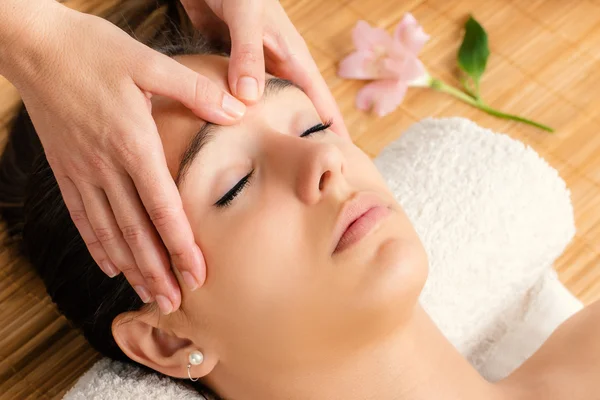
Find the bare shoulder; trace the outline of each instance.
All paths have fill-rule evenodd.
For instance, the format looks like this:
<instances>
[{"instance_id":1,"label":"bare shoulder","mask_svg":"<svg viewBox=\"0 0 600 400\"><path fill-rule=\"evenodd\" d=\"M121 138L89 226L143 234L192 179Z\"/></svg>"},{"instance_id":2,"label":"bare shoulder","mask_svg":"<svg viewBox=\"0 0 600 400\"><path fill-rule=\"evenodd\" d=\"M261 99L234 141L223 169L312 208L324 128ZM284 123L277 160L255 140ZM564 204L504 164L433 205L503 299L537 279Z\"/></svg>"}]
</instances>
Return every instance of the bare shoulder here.
<instances>
[{"instance_id":1,"label":"bare shoulder","mask_svg":"<svg viewBox=\"0 0 600 400\"><path fill-rule=\"evenodd\" d=\"M594 398L591 394L600 398L600 301L596 301L579 312L560 325L541 347L538 351L531 356L524 364L500 384L515 388L523 394L520 398L526 399L541 398L549 400L586 400Z\"/></svg>"}]
</instances>

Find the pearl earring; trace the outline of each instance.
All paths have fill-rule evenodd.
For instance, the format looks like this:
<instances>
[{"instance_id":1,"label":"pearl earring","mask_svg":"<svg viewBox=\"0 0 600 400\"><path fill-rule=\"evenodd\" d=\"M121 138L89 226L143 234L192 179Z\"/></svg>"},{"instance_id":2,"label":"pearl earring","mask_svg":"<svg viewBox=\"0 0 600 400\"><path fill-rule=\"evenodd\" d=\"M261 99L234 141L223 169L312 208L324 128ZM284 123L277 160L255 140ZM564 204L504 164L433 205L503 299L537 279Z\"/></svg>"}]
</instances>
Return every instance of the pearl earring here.
<instances>
[{"instance_id":1,"label":"pearl earring","mask_svg":"<svg viewBox=\"0 0 600 400\"><path fill-rule=\"evenodd\" d=\"M204 360L204 354L199 351L194 351L189 354L189 363L187 367L188 375L189 379L194 382L195 382L200 378L192 378L191 373L191 366L193 365L197 365L201 364Z\"/></svg>"}]
</instances>

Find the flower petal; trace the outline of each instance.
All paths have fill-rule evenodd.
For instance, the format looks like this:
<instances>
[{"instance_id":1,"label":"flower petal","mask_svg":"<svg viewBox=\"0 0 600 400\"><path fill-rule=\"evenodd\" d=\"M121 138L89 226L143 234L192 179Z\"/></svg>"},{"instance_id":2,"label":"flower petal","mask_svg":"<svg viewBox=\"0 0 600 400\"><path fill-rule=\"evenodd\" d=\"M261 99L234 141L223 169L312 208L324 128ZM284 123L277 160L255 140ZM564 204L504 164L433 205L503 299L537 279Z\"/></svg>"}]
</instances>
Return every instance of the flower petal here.
<instances>
[{"instance_id":1,"label":"flower petal","mask_svg":"<svg viewBox=\"0 0 600 400\"><path fill-rule=\"evenodd\" d=\"M421 62L422 61L416 60L418 61L420 70L422 71L419 76L409 81L408 84L409 87L429 87L431 83L432 79L432 78L427 71L425 67Z\"/></svg>"},{"instance_id":2,"label":"flower petal","mask_svg":"<svg viewBox=\"0 0 600 400\"><path fill-rule=\"evenodd\" d=\"M363 20L359 20L353 30L352 35L354 44L357 50L364 51L373 51L376 46L386 50L392 43L392 38L386 31L380 28L370 26L369 23Z\"/></svg>"},{"instance_id":3,"label":"flower petal","mask_svg":"<svg viewBox=\"0 0 600 400\"><path fill-rule=\"evenodd\" d=\"M406 13L405 15L396 28L394 33L393 38L396 43L400 43L407 49L415 55L417 55L428 40L430 36L426 34L421 26L411 13Z\"/></svg>"},{"instance_id":4,"label":"flower petal","mask_svg":"<svg viewBox=\"0 0 600 400\"><path fill-rule=\"evenodd\" d=\"M356 101L356 105L358 109L366 111L372 109L378 116L382 117L390 113L396 109L402 101L405 95L407 88L407 82L398 80L379 80L371 83L362 88L357 95Z\"/></svg>"},{"instance_id":5,"label":"flower petal","mask_svg":"<svg viewBox=\"0 0 600 400\"><path fill-rule=\"evenodd\" d=\"M405 81L410 81L417 80L427 73L425 68L421 61L412 54L407 54L405 58L401 59L395 58L387 58L381 62L380 77L388 79L399 79Z\"/></svg>"},{"instance_id":6,"label":"flower petal","mask_svg":"<svg viewBox=\"0 0 600 400\"><path fill-rule=\"evenodd\" d=\"M357 50L370 50L370 41L368 38L370 35L371 28L367 21L359 20L353 29L352 34L353 41L354 45Z\"/></svg>"},{"instance_id":7,"label":"flower petal","mask_svg":"<svg viewBox=\"0 0 600 400\"><path fill-rule=\"evenodd\" d=\"M343 59L340 63L338 71L338 76L348 79L356 79L363 80L376 78L375 74L376 70L375 65L375 59L373 54L369 52L359 51L352 53Z\"/></svg>"}]
</instances>

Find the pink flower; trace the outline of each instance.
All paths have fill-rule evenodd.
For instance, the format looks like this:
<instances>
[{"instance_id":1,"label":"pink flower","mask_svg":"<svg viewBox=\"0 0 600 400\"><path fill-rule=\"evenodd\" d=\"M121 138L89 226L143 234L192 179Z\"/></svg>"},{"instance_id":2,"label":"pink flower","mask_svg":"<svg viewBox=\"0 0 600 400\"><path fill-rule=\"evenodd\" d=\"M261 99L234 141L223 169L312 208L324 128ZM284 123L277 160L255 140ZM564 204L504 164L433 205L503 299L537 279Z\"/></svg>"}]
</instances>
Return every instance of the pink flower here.
<instances>
[{"instance_id":1,"label":"pink flower","mask_svg":"<svg viewBox=\"0 0 600 400\"><path fill-rule=\"evenodd\" d=\"M429 40L430 36L426 34L418 22L411 13L407 13L397 27L394 33L394 39L401 43L413 53L415 58L428 40Z\"/></svg>"},{"instance_id":2,"label":"pink flower","mask_svg":"<svg viewBox=\"0 0 600 400\"><path fill-rule=\"evenodd\" d=\"M353 41L356 48L355 52L347 56L340 64L338 75L344 78L364 80L379 80L368 85L360 91L357 97L357 107L364 110L373 107L379 116L383 116L394 110L401 102L408 87L411 83L420 84L428 80L428 75L423 65L418 58L418 54L429 37L411 14L407 13L396 28L392 37L383 29L370 26L366 21L358 21L353 31Z\"/></svg>"},{"instance_id":3,"label":"pink flower","mask_svg":"<svg viewBox=\"0 0 600 400\"><path fill-rule=\"evenodd\" d=\"M367 111L372 109L378 116L382 117L394 111L401 103L405 95L408 86L405 81L397 80L380 80L369 83L361 89L357 95L356 102L356 107L361 110Z\"/></svg>"}]
</instances>

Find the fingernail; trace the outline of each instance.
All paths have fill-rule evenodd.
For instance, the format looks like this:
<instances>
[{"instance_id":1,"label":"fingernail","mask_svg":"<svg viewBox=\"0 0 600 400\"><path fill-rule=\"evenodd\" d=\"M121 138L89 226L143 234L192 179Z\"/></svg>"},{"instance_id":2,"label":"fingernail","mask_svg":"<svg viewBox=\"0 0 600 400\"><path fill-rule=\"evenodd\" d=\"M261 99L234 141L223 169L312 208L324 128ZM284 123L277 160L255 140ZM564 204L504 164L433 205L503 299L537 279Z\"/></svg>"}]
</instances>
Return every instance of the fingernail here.
<instances>
[{"instance_id":1,"label":"fingernail","mask_svg":"<svg viewBox=\"0 0 600 400\"><path fill-rule=\"evenodd\" d=\"M236 88L237 94L238 97L249 101L256 101L258 98L258 82L255 78L247 76L243 76L238 80Z\"/></svg>"},{"instance_id":2,"label":"fingernail","mask_svg":"<svg viewBox=\"0 0 600 400\"><path fill-rule=\"evenodd\" d=\"M183 279L186 284L192 291L196 290L199 286L198 282L195 279L192 275L192 274L186 271L183 271L182 274Z\"/></svg>"},{"instance_id":3,"label":"fingernail","mask_svg":"<svg viewBox=\"0 0 600 400\"><path fill-rule=\"evenodd\" d=\"M232 96L228 94L224 94L222 105L224 111L231 116L237 119L243 116L247 107L241 102Z\"/></svg>"},{"instance_id":4,"label":"fingernail","mask_svg":"<svg viewBox=\"0 0 600 400\"><path fill-rule=\"evenodd\" d=\"M164 315L168 315L169 314L173 311L173 307L171 303L165 296L161 295L157 295L156 297L156 301L161 311Z\"/></svg>"},{"instance_id":5,"label":"fingernail","mask_svg":"<svg viewBox=\"0 0 600 400\"><path fill-rule=\"evenodd\" d=\"M102 263L104 272L111 278L115 277L119 274L119 270L109 261L107 260Z\"/></svg>"},{"instance_id":6,"label":"fingernail","mask_svg":"<svg viewBox=\"0 0 600 400\"><path fill-rule=\"evenodd\" d=\"M202 272L199 274L195 274L198 279L198 283L201 287L204 283L206 278L206 266L203 254L198 246L196 246L194 251L195 253L195 266L197 270Z\"/></svg>"},{"instance_id":7,"label":"fingernail","mask_svg":"<svg viewBox=\"0 0 600 400\"><path fill-rule=\"evenodd\" d=\"M151 295L149 291L143 286L133 286L134 289L140 298L144 303L148 303L151 299Z\"/></svg>"}]
</instances>

